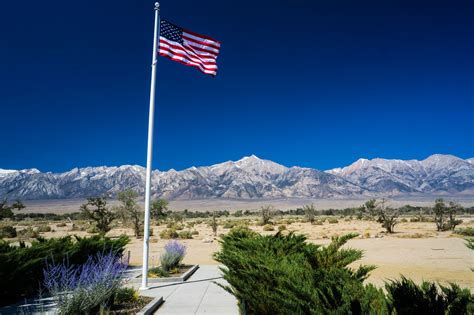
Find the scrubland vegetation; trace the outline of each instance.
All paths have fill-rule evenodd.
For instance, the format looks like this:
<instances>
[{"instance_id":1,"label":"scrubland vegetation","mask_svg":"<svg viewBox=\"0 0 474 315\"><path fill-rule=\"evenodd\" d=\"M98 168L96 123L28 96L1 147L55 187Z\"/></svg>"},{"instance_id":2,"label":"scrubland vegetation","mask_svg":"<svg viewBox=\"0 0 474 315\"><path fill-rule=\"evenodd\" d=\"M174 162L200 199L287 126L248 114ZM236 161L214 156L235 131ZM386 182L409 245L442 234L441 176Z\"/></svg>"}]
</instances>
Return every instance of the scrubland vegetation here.
<instances>
[{"instance_id":1,"label":"scrubland vegetation","mask_svg":"<svg viewBox=\"0 0 474 315\"><path fill-rule=\"evenodd\" d=\"M360 260L365 262L362 249L348 249L357 240L385 239L390 240L433 239L433 244L438 242L435 237L445 239L465 238L464 252L473 247L474 208L463 208L457 204L437 200L432 207L418 207L406 206L394 209L384 200L369 200L357 208L317 210L312 204L297 209L282 211L270 205L255 210L217 211L171 211L166 200L158 199L152 202L151 253L151 276L166 276L176 273L184 262L198 264L200 259L211 263L213 253L218 252L213 258L226 266L225 276L229 283L228 290L237 297L247 314L274 314L291 307L295 314L356 313L392 314L425 313L427 309L433 314L464 314L460 309L467 310L473 298L468 291L448 282L464 280L463 284L474 287L463 273L453 278L448 273L441 283L413 281L408 278L401 278L399 273L389 279L385 277L374 286L369 278L379 271L372 266L361 266ZM104 197L90 198L77 212L64 215L27 213L19 200L11 205L6 200L1 204L3 216L0 225L0 293L2 304L13 302L23 297L38 294L40 288L45 292L54 295L59 289L47 289L44 283L44 271L53 261L61 262L66 258L77 266L85 266L92 259L97 264L105 250L113 250L118 256L131 253L131 262L137 264L141 262L141 246L143 210L138 206L136 194L128 190L119 194L119 204L112 207ZM121 300L116 296L133 297L135 293L119 287L112 293L104 293L100 303L89 302L92 313L111 308ZM408 299L417 299L420 308L413 309ZM78 285L78 297L82 289ZM422 277L431 277L429 272ZM433 251L440 246L433 245Z\"/></svg>"}]
</instances>

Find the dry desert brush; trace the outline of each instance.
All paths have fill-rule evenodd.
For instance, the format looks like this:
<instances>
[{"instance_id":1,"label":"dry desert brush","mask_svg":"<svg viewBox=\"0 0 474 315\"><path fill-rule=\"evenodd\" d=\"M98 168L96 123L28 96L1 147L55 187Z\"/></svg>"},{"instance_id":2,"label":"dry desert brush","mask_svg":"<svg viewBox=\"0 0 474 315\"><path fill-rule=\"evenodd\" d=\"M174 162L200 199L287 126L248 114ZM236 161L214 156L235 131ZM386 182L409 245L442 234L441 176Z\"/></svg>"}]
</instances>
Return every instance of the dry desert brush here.
<instances>
[{"instance_id":1,"label":"dry desert brush","mask_svg":"<svg viewBox=\"0 0 474 315\"><path fill-rule=\"evenodd\" d=\"M377 222L381 223L383 228L385 228L388 233L394 233L394 228L397 223L398 225L398 218L400 214L400 210L386 206L387 201L384 199L378 201L375 199L371 199L366 202L360 209L363 215L364 215L377 220Z\"/></svg>"}]
</instances>

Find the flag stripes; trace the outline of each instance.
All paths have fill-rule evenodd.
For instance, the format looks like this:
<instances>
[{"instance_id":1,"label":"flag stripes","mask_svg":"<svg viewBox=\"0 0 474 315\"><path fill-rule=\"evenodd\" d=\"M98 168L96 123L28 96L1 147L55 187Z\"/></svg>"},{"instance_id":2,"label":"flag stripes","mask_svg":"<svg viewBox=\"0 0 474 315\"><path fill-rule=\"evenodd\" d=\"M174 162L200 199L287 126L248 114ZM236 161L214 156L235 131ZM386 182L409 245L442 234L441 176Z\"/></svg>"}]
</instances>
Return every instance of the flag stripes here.
<instances>
[{"instance_id":1,"label":"flag stripes","mask_svg":"<svg viewBox=\"0 0 474 315\"><path fill-rule=\"evenodd\" d=\"M160 27L159 54L173 60L188 66L196 67L203 73L215 76L217 73L217 64L216 60L219 54L221 43L207 36L201 35L184 29L170 23L165 20L161 20Z\"/></svg>"}]
</instances>

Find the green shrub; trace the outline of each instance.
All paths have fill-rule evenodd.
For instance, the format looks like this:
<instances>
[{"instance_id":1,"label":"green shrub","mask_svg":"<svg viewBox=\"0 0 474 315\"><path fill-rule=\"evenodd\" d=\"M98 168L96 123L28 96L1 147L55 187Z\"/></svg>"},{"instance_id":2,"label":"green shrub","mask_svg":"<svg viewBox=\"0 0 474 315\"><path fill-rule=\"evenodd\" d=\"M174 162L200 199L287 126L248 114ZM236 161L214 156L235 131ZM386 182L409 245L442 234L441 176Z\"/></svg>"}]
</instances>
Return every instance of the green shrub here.
<instances>
[{"instance_id":1,"label":"green shrub","mask_svg":"<svg viewBox=\"0 0 474 315\"><path fill-rule=\"evenodd\" d=\"M224 223L223 228L225 229L229 229L233 228L236 224L235 223L231 221L228 221Z\"/></svg>"},{"instance_id":2,"label":"green shrub","mask_svg":"<svg viewBox=\"0 0 474 315\"><path fill-rule=\"evenodd\" d=\"M279 225L278 227L278 231L281 231L279 232L286 230L287 229L285 225Z\"/></svg>"},{"instance_id":3,"label":"green shrub","mask_svg":"<svg viewBox=\"0 0 474 315\"><path fill-rule=\"evenodd\" d=\"M194 238L192 236L192 232L188 230L184 231L180 231L178 234L178 237L181 239L190 239Z\"/></svg>"},{"instance_id":4,"label":"green shrub","mask_svg":"<svg viewBox=\"0 0 474 315\"><path fill-rule=\"evenodd\" d=\"M386 289L388 293L388 298L389 302L398 314L425 314L442 315L473 314L474 308L474 302L473 297L468 289L462 289L457 285L452 283L448 286L439 285L439 289L435 283L423 281L421 285L416 285L413 281L402 276L401 280L386 282Z\"/></svg>"},{"instance_id":5,"label":"green shrub","mask_svg":"<svg viewBox=\"0 0 474 315\"><path fill-rule=\"evenodd\" d=\"M138 301L139 297L138 291L133 288L125 287L123 287L118 289L115 293L114 298L114 304L120 304L133 303Z\"/></svg>"},{"instance_id":6,"label":"green shrub","mask_svg":"<svg viewBox=\"0 0 474 315\"><path fill-rule=\"evenodd\" d=\"M165 270L162 267L158 266L160 267L156 267L149 269L149 275L157 277L168 277L170 274L171 273Z\"/></svg>"},{"instance_id":7,"label":"green shrub","mask_svg":"<svg viewBox=\"0 0 474 315\"><path fill-rule=\"evenodd\" d=\"M4 226L0 228L0 239L3 238L13 238L17 237L17 229L12 226Z\"/></svg>"},{"instance_id":8,"label":"green shrub","mask_svg":"<svg viewBox=\"0 0 474 315\"><path fill-rule=\"evenodd\" d=\"M466 239L467 243L465 243L466 247L470 249L474 250L474 238L466 238L465 241ZM474 272L474 269L473 270Z\"/></svg>"},{"instance_id":9,"label":"green shrub","mask_svg":"<svg viewBox=\"0 0 474 315\"><path fill-rule=\"evenodd\" d=\"M335 218L329 218L328 221L328 223L333 224L339 223L337 222L339 221Z\"/></svg>"},{"instance_id":10,"label":"green shrub","mask_svg":"<svg viewBox=\"0 0 474 315\"><path fill-rule=\"evenodd\" d=\"M341 247L349 240L357 236L353 234L333 238L331 243L326 247L306 242L305 236L290 234L286 235L280 234L263 236L243 227L231 230L229 234L222 236L221 249L214 257L217 261L225 266L221 270L228 285L223 287L238 299L243 314L288 314L288 309L293 314L459 314L473 314L473 298L468 289L461 289L455 284L446 287L425 282L419 286L404 278L386 284L387 296L383 291L370 284L365 286L363 282L374 267L361 265L356 271L347 266L362 257L362 251Z\"/></svg>"},{"instance_id":11,"label":"green shrub","mask_svg":"<svg viewBox=\"0 0 474 315\"><path fill-rule=\"evenodd\" d=\"M161 231L159 235L161 239L174 239L179 237L178 233L175 229L169 228L171 229L166 229L162 231Z\"/></svg>"},{"instance_id":12,"label":"green shrub","mask_svg":"<svg viewBox=\"0 0 474 315\"><path fill-rule=\"evenodd\" d=\"M126 236L124 236L114 239L98 236L88 238L74 237L67 236L62 238L54 238L46 240L41 237L34 241L27 247L24 243L20 243L20 246L16 246L0 241L0 305L3 305L38 292L43 279L43 270L46 265L47 260L58 262L64 261L66 256L71 265L85 263L90 256L93 256L100 252L111 251L121 254L129 240Z\"/></svg>"},{"instance_id":13,"label":"green shrub","mask_svg":"<svg viewBox=\"0 0 474 315\"><path fill-rule=\"evenodd\" d=\"M167 228L176 230L180 230L184 229L184 225L183 224L179 224L174 222L170 222L167 224Z\"/></svg>"},{"instance_id":14,"label":"green shrub","mask_svg":"<svg viewBox=\"0 0 474 315\"><path fill-rule=\"evenodd\" d=\"M242 217L243 215L243 211L241 210L237 210L237 211L233 213L234 217Z\"/></svg>"},{"instance_id":15,"label":"green shrub","mask_svg":"<svg viewBox=\"0 0 474 315\"><path fill-rule=\"evenodd\" d=\"M35 238L39 237L39 233L30 226L29 226L25 229L24 229L17 231L17 235L20 237L25 238Z\"/></svg>"},{"instance_id":16,"label":"green shrub","mask_svg":"<svg viewBox=\"0 0 474 315\"><path fill-rule=\"evenodd\" d=\"M455 233L459 235L473 237L474 235L474 228L472 227L465 227L467 228L462 228L455 230Z\"/></svg>"},{"instance_id":17,"label":"green shrub","mask_svg":"<svg viewBox=\"0 0 474 315\"><path fill-rule=\"evenodd\" d=\"M94 225L92 225L88 228L87 228L86 232L90 234L96 234L100 233L100 230Z\"/></svg>"},{"instance_id":18,"label":"green shrub","mask_svg":"<svg viewBox=\"0 0 474 315\"><path fill-rule=\"evenodd\" d=\"M295 223L295 220L291 219L285 219L287 220L283 220L283 223L287 225L291 225L291 224Z\"/></svg>"},{"instance_id":19,"label":"green shrub","mask_svg":"<svg viewBox=\"0 0 474 315\"><path fill-rule=\"evenodd\" d=\"M274 226L270 224L266 224L265 226L264 224L263 231L274 231Z\"/></svg>"},{"instance_id":20,"label":"green shrub","mask_svg":"<svg viewBox=\"0 0 474 315\"><path fill-rule=\"evenodd\" d=\"M36 231L39 233L51 232L52 229L51 228L49 225L41 225L37 227Z\"/></svg>"},{"instance_id":21,"label":"green shrub","mask_svg":"<svg viewBox=\"0 0 474 315\"><path fill-rule=\"evenodd\" d=\"M373 313L379 309L388 309L382 291L372 287L368 289L363 285L363 281L374 266L361 266L355 271L346 266L362 257L362 251L353 249L341 249L341 246L357 234L352 234L334 239L328 247L306 243L305 236L292 234L285 235L279 234L268 236L263 236L246 229L233 230L221 239L221 251L215 254L215 259L226 267L221 269L229 285L225 289L236 297L247 314L288 314L288 309L294 314L330 314Z\"/></svg>"},{"instance_id":22,"label":"green shrub","mask_svg":"<svg viewBox=\"0 0 474 315\"><path fill-rule=\"evenodd\" d=\"M193 235L199 235L199 232L196 230L194 230L190 233Z\"/></svg>"}]
</instances>

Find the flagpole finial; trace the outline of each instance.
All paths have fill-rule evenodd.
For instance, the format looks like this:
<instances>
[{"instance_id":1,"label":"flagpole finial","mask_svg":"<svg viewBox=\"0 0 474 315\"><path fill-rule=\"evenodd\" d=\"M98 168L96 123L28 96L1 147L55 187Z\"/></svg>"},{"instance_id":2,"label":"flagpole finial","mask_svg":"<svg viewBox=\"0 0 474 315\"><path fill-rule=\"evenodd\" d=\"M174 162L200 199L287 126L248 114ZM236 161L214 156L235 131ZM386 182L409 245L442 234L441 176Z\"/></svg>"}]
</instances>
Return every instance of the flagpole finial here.
<instances>
[{"instance_id":1,"label":"flagpole finial","mask_svg":"<svg viewBox=\"0 0 474 315\"><path fill-rule=\"evenodd\" d=\"M155 2L155 10L159 10L160 6L159 2Z\"/></svg>"}]
</instances>

